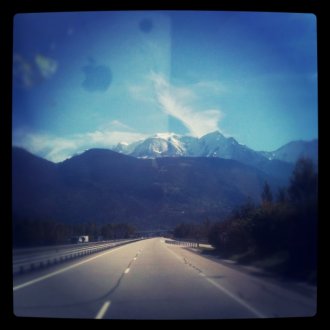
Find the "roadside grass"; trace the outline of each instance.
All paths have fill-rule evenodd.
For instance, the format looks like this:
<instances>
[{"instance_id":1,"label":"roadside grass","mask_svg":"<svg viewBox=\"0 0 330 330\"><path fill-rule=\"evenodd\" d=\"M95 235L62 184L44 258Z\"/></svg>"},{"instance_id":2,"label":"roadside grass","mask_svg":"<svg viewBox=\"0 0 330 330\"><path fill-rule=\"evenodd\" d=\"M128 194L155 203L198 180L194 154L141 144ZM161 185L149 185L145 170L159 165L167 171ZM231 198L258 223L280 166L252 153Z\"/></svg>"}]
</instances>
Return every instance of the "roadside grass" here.
<instances>
[{"instance_id":1,"label":"roadside grass","mask_svg":"<svg viewBox=\"0 0 330 330\"><path fill-rule=\"evenodd\" d=\"M201 254L210 255L228 260L232 260L234 262L238 265L250 266L255 267L269 274L288 280L301 280L310 284L315 285L317 281L317 270L302 269L298 270L291 264L289 253L286 251L279 251L268 256L258 256L253 249L244 252L239 254L226 255L217 250L213 248L200 247Z\"/></svg>"},{"instance_id":2,"label":"roadside grass","mask_svg":"<svg viewBox=\"0 0 330 330\"><path fill-rule=\"evenodd\" d=\"M287 252L285 251L281 251L272 255L265 257L261 259L257 259L252 262L252 265L256 267L264 269L268 271L277 273L278 274L284 274L286 269L286 265L288 264L289 260L289 256Z\"/></svg>"}]
</instances>

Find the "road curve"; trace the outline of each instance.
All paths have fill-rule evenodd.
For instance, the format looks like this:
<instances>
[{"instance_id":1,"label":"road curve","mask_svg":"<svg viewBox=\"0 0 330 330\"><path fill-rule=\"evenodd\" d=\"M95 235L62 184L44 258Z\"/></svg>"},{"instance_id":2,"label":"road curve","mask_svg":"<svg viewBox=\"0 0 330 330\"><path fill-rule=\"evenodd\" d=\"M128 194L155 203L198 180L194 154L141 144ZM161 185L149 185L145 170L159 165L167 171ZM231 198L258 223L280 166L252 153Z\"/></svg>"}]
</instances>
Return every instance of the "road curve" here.
<instances>
[{"instance_id":1,"label":"road curve","mask_svg":"<svg viewBox=\"0 0 330 330\"><path fill-rule=\"evenodd\" d=\"M316 292L311 290L300 292L282 283L265 279L230 267L192 252L185 248L169 245L161 238L153 238L122 246L33 274L26 275L15 278L13 287L14 301L14 315L19 316L50 317L59 318L122 319L217 319L313 316L316 312Z\"/></svg>"}]
</instances>

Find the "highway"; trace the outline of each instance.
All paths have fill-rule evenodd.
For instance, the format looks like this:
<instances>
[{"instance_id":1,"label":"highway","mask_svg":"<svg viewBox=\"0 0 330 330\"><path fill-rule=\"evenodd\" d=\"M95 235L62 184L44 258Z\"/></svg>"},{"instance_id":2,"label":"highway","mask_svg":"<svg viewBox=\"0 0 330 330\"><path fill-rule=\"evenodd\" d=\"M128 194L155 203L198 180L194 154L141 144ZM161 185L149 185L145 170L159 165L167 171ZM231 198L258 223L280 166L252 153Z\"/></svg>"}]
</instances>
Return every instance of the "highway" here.
<instances>
[{"instance_id":1,"label":"highway","mask_svg":"<svg viewBox=\"0 0 330 330\"><path fill-rule=\"evenodd\" d=\"M164 238L152 238L117 247L33 273L19 276L14 278L13 292L14 296L14 315L20 316L67 318L116 319L224 319L313 316L316 312L316 290L302 285L293 285L254 274L250 271L205 257L184 247L166 244Z\"/></svg>"},{"instance_id":2,"label":"highway","mask_svg":"<svg viewBox=\"0 0 330 330\"><path fill-rule=\"evenodd\" d=\"M119 239L115 240L111 240L99 242L94 242L79 244L56 245L33 248L25 248L13 249L13 274L16 275L26 272L50 266L65 261L105 250L131 242L139 240L140 239Z\"/></svg>"}]
</instances>

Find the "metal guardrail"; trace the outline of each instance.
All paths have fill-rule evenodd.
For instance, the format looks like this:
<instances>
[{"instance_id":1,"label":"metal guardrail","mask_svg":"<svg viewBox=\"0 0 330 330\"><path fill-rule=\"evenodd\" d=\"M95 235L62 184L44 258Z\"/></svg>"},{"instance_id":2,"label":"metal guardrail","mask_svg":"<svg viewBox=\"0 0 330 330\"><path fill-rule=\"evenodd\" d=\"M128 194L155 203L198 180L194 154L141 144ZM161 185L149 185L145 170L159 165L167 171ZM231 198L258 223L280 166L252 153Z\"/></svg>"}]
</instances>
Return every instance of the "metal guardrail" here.
<instances>
[{"instance_id":1,"label":"metal guardrail","mask_svg":"<svg viewBox=\"0 0 330 330\"><path fill-rule=\"evenodd\" d=\"M13 250L13 275L17 275L58 264L59 263L67 261L109 249L116 246L122 245L141 240L140 237L139 239L121 240L109 241L93 243L86 243L65 245L48 247L44 247L28 249L17 249Z\"/></svg>"},{"instance_id":2,"label":"metal guardrail","mask_svg":"<svg viewBox=\"0 0 330 330\"><path fill-rule=\"evenodd\" d=\"M196 242L186 241L170 240L165 240L165 243L175 245L179 245L189 247L198 248L198 243Z\"/></svg>"}]
</instances>

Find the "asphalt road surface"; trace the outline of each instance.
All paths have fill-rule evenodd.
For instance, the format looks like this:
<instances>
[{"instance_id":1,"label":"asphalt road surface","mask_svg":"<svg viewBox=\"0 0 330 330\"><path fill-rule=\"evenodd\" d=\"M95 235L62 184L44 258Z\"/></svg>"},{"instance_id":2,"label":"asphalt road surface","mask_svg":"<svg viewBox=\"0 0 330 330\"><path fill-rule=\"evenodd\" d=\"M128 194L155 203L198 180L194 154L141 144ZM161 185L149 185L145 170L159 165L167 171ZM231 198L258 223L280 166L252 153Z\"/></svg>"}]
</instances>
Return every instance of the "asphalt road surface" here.
<instances>
[{"instance_id":1,"label":"asphalt road surface","mask_svg":"<svg viewBox=\"0 0 330 330\"><path fill-rule=\"evenodd\" d=\"M256 275L244 269L204 257L183 247L166 244L163 238L152 238L119 247L29 275L20 276L14 279L14 315L21 316L67 318L112 319L225 319L314 316L316 312L316 290L302 285L286 283Z\"/></svg>"}]
</instances>

